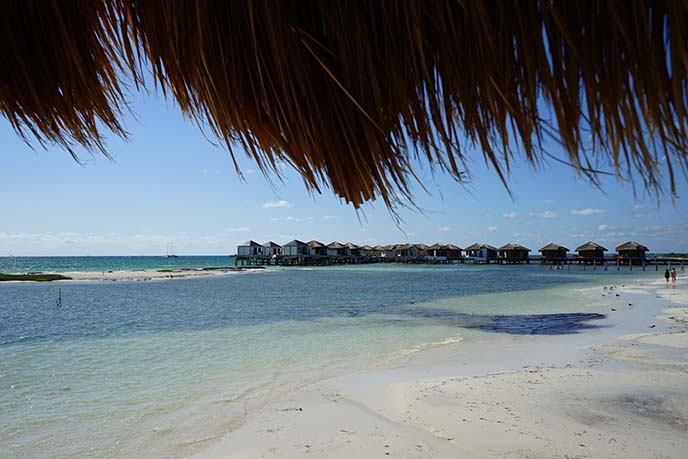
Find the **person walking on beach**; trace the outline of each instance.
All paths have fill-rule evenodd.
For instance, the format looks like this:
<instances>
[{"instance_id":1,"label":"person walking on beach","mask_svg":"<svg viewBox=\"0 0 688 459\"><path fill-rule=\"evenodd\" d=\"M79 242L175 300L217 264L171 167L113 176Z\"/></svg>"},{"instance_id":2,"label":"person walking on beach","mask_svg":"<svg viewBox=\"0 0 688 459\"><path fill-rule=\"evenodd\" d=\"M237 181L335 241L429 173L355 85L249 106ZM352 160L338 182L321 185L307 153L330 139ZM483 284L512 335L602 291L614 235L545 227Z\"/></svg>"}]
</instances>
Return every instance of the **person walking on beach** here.
<instances>
[{"instance_id":1,"label":"person walking on beach","mask_svg":"<svg viewBox=\"0 0 688 459\"><path fill-rule=\"evenodd\" d=\"M675 268L672 267L671 270L671 277L672 283L675 283L677 278L677 274Z\"/></svg>"},{"instance_id":2,"label":"person walking on beach","mask_svg":"<svg viewBox=\"0 0 688 459\"><path fill-rule=\"evenodd\" d=\"M668 268L665 270L664 277L668 285L670 277L670 272Z\"/></svg>"}]
</instances>

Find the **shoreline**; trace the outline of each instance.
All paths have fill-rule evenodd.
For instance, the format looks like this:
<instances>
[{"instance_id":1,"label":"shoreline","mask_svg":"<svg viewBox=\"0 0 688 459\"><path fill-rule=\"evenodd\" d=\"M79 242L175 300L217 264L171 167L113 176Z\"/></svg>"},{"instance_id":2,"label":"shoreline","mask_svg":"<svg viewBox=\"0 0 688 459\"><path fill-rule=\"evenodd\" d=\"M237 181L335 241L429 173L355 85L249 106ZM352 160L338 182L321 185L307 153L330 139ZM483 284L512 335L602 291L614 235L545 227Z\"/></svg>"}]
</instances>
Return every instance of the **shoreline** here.
<instances>
[{"instance_id":1,"label":"shoreline","mask_svg":"<svg viewBox=\"0 0 688 459\"><path fill-rule=\"evenodd\" d=\"M47 281L53 283L58 282L89 281L143 281L186 278L209 276L215 276L244 273L265 271L265 268L259 267L236 267L216 268L191 268L157 269L127 270L105 271L41 272L26 274L30 276L58 275L66 277L65 279L58 279ZM23 283L42 282L46 281L32 280L29 279L25 280L7 280L2 283L15 283L19 282Z\"/></svg>"},{"instance_id":2,"label":"shoreline","mask_svg":"<svg viewBox=\"0 0 688 459\"><path fill-rule=\"evenodd\" d=\"M307 452L316 457L359 457L362 453L406 458L435 457L679 457L688 445L688 394L680 389L688 386L688 277L681 276L675 290L659 281L636 280L615 288L612 296L603 286L576 290L587 300L603 294L605 319L599 328L565 335L512 337L491 334L485 341L454 344L425 349L353 374L326 379L278 397L244 419L244 423L193 456L199 458L254 457L303 457Z\"/></svg>"}]
</instances>

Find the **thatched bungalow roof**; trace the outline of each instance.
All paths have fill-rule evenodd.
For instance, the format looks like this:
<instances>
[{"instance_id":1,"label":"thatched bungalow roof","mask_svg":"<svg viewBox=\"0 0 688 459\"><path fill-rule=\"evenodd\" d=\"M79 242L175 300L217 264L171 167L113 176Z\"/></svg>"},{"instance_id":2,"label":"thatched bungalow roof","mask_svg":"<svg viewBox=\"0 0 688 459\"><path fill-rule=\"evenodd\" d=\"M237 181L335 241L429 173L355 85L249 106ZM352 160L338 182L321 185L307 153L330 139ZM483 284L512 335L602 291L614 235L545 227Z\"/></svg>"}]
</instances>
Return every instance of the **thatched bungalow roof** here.
<instances>
[{"instance_id":1,"label":"thatched bungalow roof","mask_svg":"<svg viewBox=\"0 0 688 459\"><path fill-rule=\"evenodd\" d=\"M530 249L518 244L509 243L502 246L498 249L499 251L518 250L526 251L530 252L532 250Z\"/></svg>"},{"instance_id":2,"label":"thatched bungalow roof","mask_svg":"<svg viewBox=\"0 0 688 459\"><path fill-rule=\"evenodd\" d=\"M688 168L688 21L685 1L601 0L578 2L568 0L438 1L399 0L392 5L382 1L354 0L343 2L294 1L241 1L94 0L90 1L6 2L0 10L0 111L22 137L63 146L72 152L75 145L105 151L105 134L126 135L121 120L130 88L158 88L178 105L184 114L210 130L234 155L239 145L264 173L281 173L277 163L286 162L298 171L309 188L318 192L327 187L355 206L378 197L391 207L397 200L410 198L410 184L417 179L409 162L414 157L463 181L468 174L468 153L478 151L505 182L512 162L520 157L539 165L549 155L540 146L550 138L563 146L563 160L594 181L598 173L591 165L609 163L620 178L637 177L647 189L657 190L665 183L675 193L675 171ZM669 169L666 178L660 177L660 166Z\"/></svg>"},{"instance_id":3,"label":"thatched bungalow roof","mask_svg":"<svg viewBox=\"0 0 688 459\"><path fill-rule=\"evenodd\" d=\"M567 252L571 251L567 248L563 246L553 243L551 243L546 245L539 249L539 252L548 251L558 251L563 250Z\"/></svg>"},{"instance_id":4,"label":"thatched bungalow roof","mask_svg":"<svg viewBox=\"0 0 688 459\"><path fill-rule=\"evenodd\" d=\"M581 251L600 250L607 251L607 249L600 245L596 243L592 242L588 242L576 248L576 251L580 252Z\"/></svg>"},{"instance_id":5,"label":"thatched bungalow roof","mask_svg":"<svg viewBox=\"0 0 688 459\"><path fill-rule=\"evenodd\" d=\"M450 243L446 245L446 248L450 250L463 250L460 247Z\"/></svg>"},{"instance_id":6,"label":"thatched bungalow roof","mask_svg":"<svg viewBox=\"0 0 688 459\"><path fill-rule=\"evenodd\" d=\"M325 246L324 244L320 242L315 240L312 240L308 242L307 245L312 248L324 248Z\"/></svg>"},{"instance_id":7,"label":"thatched bungalow roof","mask_svg":"<svg viewBox=\"0 0 688 459\"><path fill-rule=\"evenodd\" d=\"M645 246L636 242L630 241L627 242L616 247L616 251L631 250L638 250L649 251L649 249Z\"/></svg>"},{"instance_id":8,"label":"thatched bungalow roof","mask_svg":"<svg viewBox=\"0 0 688 459\"><path fill-rule=\"evenodd\" d=\"M304 246L307 244L303 242L295 239L285 244L284 243L284 247L289 246Z\"/></svg>"},{"instance_id":9,"label":"thatched bungalow roof","mask_svg":"<svg viewBox=\"0 0 688 459\"><path fill-rule=\"evenodd\" d=\"M282 247L278 244L272 241L270 241L262 245L263 247L270 248L280 248Z\"/></svg>"},{"instance_id":10,"label":"thatched bungalow roof","mask_svg":"<svg viewBox=\"0 0 688 459\"><path fill-rule=\"evenodd\" d=\"M326 246L329 249L336 250L348 248L346 246L338 242L334 241L335 242L332 242Z\"/></svg>"},{"instance_id":11,"label":"thatched bungalow roof","mask_svg":"<svg viewBox=\"0 0 688 459\"><path fill-rule=\"evenodd\" d=\"M356 250L361 248L361 247L351 242L349 242L345 244L346 248L353 250Z\"/></svg>"},{"instance_id":12,"label":"thatched bungalow roof","mask_svg":"<svg viewBox=\"0 0 688 459\"><path fill-rule=\"evenodd\" d=\"M446 247L439 243L434 243L434 244L428 247L427 249L430 250L441 250L445 248Z\"/></svg>"},{"instance_id":13,"label":"thatched bungalow roof","mask_svg":"<svg viewBox=\"0 0 688 459\"><path fill-rule=\"evenodd\" d=\"M479 250L484 248L490 250L495 251L499 250L498 249L488 244L483 244L475 243L463 249L466 251L473 250Z\"/></svg>"},{"instance_id":14,"label":"thatched bungalow roof","mask_svg":"<svg viewBox=\"0 0 688 459\"><path fill-rule=\"evenodd\" d=\"M371 251L378 250L368 245L365 245L359 248L363 249L362 250L367 251Z\"/></svg>"}]
</instances>

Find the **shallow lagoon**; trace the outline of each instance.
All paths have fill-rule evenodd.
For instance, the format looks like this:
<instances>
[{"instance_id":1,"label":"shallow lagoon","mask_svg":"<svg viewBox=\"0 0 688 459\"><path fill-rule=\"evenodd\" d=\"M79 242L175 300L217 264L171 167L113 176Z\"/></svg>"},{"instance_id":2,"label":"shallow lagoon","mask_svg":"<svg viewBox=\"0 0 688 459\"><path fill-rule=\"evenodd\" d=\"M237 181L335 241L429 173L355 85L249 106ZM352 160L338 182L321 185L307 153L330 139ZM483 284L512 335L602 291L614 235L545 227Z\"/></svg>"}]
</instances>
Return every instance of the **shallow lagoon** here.
<instances>
[{"instance_id":1,"label":"shallow lagoon","mask_svg":"<svg viewBox=\"0 0 688 459\"><path fill-rule=\"evenodd\" d=\"M540 266L432 266L370 265L311 269L297 268L214 277L140 282L65 282L49 284L0 284L0 448L11 457L124 457L133 455L182 456L199 449L234 426L268 399L304 384L338 374L352 372L426 347L468 340L491 333L514 335L579 333L596 326L596 304L575 291L584 286L629 282L640 277L656 277L655 271L584 270L580 267L557 271ZM62 307L55 305L59 289L62 293Z\"/></svg>"}]
</instances>

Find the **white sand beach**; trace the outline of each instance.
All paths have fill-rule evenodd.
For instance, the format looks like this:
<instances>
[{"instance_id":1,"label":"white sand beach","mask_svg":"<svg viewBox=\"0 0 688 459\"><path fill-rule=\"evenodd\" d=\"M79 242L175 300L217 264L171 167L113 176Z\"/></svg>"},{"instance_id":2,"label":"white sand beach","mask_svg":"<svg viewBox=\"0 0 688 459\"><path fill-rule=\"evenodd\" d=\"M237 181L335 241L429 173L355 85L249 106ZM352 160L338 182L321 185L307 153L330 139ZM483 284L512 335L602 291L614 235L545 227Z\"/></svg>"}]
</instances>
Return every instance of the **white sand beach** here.
<instances>
[{"instance_id":1,"label":"white sand beach","mask_svg":"<svg viewBox=\"0 0 688 459\"><path fill-rule=\"evenodd\" d=\"M575 334L552 336L521 336L514 338L498 334L485 335L485 342L458 343L414 353L377 368L312 384L266 404L223 438L198 454L197 458L350 458L383 457L420 458L685 458L688 451L688 306L688 279L682 276L675 288L658 283L615 286L613 296L601 288L580 291L581 301L605 294L602 326Z\"/></svg>"},{"instance_id":2,"label":"white sand beach","mask_svg":"<svg viewBox=\"0 0 688 459\"><path fill-rule=\"evenodd\" d=\"M194 277L223 275L232 274L254 272L259 272L263 269L229 268L213 268L211 269L189 269L129 270L93 272L86 271L70 272L64 272L58 273L70 278L69 280L62 280L57 282L69 282L70 280L85 281L144 281L156 279L170 279Z\"/></svg>"}]
</instances>

